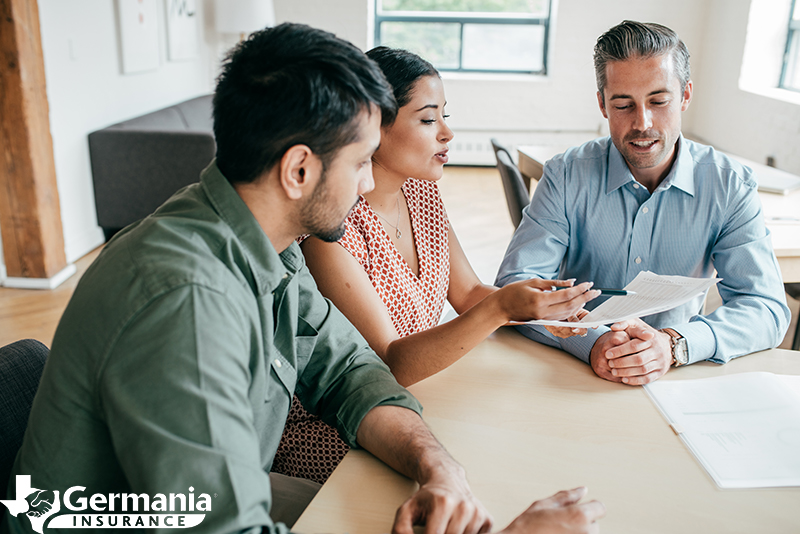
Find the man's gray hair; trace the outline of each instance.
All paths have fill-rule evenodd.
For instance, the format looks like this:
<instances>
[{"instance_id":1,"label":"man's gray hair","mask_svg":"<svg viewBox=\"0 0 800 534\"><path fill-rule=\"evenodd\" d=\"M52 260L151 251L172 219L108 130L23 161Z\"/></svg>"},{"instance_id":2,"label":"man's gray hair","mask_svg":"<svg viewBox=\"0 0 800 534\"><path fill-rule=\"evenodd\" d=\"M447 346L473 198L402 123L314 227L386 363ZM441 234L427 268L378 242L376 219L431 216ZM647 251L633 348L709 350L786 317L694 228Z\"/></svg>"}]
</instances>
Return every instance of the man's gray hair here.
<instances>
[{"instance_id":1,"label":"man's gray hair","mask_svg":"<svg viewBox=\"0 0 800 534\"><path fill-rule=\"evenodd\" d=\"M681 94L685 89L686 85L690 78L689 53L684 43L673 30L662 25L654 23L644 23L626 20L605 32L598 39L594 49L594 62L596 75L597 86L604 103L604 89L607 81L606 76L606 66L609 61L620 61L635 57L648 58L668 53L672 54L676 73L681 85Z\"/></svg>"}]
</instances>

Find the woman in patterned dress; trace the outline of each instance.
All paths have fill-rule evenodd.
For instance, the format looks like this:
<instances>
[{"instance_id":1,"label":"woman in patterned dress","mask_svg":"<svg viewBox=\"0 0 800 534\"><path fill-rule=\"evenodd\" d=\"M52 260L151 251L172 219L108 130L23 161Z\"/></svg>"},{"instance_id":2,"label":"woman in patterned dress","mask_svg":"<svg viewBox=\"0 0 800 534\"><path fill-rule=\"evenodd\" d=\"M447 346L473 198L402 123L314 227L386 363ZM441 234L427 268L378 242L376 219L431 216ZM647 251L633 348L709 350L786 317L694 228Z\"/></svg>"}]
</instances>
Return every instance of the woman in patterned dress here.
<instances>
[{"instance_id":1,"label":"woman in patterned dress","mask_svg":"<svg viewBox=\"0 0 800 534\"><path fill-rule=\"evenodd\" d=\"M393 89L399 110L394 122L382 124L380 146L372 158L375 189L363 195L346 219L346 233L340 241L329 244L311 236L301 244L307 263L320 289L358 329L378 355L387 363L400 384L408 386L450 366L504 323L537 319L564 319L579 313L585 303L599 295L588 282L572 287L573 281L527 280L499 288L483 284L472 269L450 225L435 181L441 178L453 133L445 122L445 97L441 77L431 64L406 50L377 47L367 53L382 69ZM324 482L348 450L333 428L304 411L296 396L272 471ZM443 324L439 323L446 298L459 316ZM552 329L556 335L567 336L577 333L570 328ZM551 292L552 286L569 288Z\"/></svg>"}]
</instances>

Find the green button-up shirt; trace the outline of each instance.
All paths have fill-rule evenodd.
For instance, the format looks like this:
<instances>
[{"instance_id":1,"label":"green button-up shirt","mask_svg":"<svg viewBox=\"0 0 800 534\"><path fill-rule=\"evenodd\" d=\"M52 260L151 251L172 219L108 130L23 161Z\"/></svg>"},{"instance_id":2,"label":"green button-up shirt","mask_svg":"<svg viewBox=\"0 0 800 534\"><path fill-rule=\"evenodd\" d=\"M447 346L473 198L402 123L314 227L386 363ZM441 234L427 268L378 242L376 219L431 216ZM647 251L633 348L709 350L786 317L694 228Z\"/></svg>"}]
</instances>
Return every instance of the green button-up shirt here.
<instances>
[{"instance_id":1,"label":"green button-up shirt","mask_svg":"<svg viewBox=\"0 0 800 534\"><path fill-rule=\"evenodd\" d=\"M28 429L12 474L32 475L32 487L63 492L73 486L87 487L80 495L123 493L211 495L211 509L195 532L259 532L264 525L269 532L286 532L285 525L274 525L269 516L271 500L268 474L295 391L307 409L335 427L350 446L356 446L356 433L363 416L376 405L393 404L421 412L418 402L394 380L390 372L346 318L318 292L296 242L279 255L240 197L212 162L199 183L181 190L149 217L123 231L110 242L82 278L60 322L32 410ZM13 532L28 532L31 526L26 517L5 515ZM13 476L8 489L13 496L15 487Z\"/></svg>"}]
</instances>

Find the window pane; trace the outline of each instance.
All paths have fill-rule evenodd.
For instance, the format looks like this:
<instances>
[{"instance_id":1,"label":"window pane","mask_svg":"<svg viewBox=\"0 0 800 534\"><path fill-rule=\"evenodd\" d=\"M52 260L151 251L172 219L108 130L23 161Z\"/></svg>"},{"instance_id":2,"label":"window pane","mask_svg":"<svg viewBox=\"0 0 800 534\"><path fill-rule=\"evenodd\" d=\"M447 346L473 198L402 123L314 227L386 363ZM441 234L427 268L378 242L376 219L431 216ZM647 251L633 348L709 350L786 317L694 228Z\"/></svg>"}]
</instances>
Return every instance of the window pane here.
<instances>
[{"instance_id":1,"label":"window pane","mask_svg":"<svg viewBox=\"0 0 800 534\"><path fill-rule=\"evenodd\" d=\"M548 12L549 0L379 0L379 7L384 11L423 11L456 12L501 13L523 13L546 17Z\"/></svg>"},{"instance_id":2,"label":"window pane","mask_svg":"<svg viewBox=\"0 0 800 534\"><path fill-rule=\"evenodd\" d=\"M786 66L786 70L783 87L800 91L800 32L794 31Z\"/></svg>"},{"instance_id":3,"label":"window pane","mask_svg":"<svg viewBox=\"0 0 800 534\"><path fill-rule=\"evenodd\" d=\"M420 55L440 69L459 69L460 29L460 24L454 23L381 22L380 27L380 35L381 45L397 48L407 49Z\"/></svg>"},{"instance_id":4,"label":"window pane","mask_svg":"<svg viewBox=\"0 0 800 534\"><path fill-rule=\"evenodd\" d=\"M464 24L464 43L463 64L462 68L466 69L489 70L508 70L513 71L536 72L543 70L544 42L544 26L537 25Z\"/></svg>"}]
</instances>

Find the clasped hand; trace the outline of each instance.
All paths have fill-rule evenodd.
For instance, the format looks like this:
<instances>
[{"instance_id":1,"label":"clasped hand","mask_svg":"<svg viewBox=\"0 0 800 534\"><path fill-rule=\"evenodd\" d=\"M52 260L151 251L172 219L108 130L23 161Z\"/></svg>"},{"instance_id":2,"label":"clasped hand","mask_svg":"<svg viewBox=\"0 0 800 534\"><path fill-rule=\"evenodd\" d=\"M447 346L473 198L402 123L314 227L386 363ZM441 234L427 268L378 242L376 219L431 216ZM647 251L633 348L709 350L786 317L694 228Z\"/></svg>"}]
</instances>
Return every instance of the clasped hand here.
<instances>
[{"instance_id":1,"label":"clasped hand","mask_svg":"<svg viewBox=\"0 0 800 534\"><path fill-rule=\"evenodd\" d=\"M643 385L657 380L669 370L672 362L672 355L669 335L655 329L640 319L632 319L611 325L610 330L598 338L591 351L590 362L593 370L600 377L610 381L633 385Z\"/></svg>"}]
</instances>

